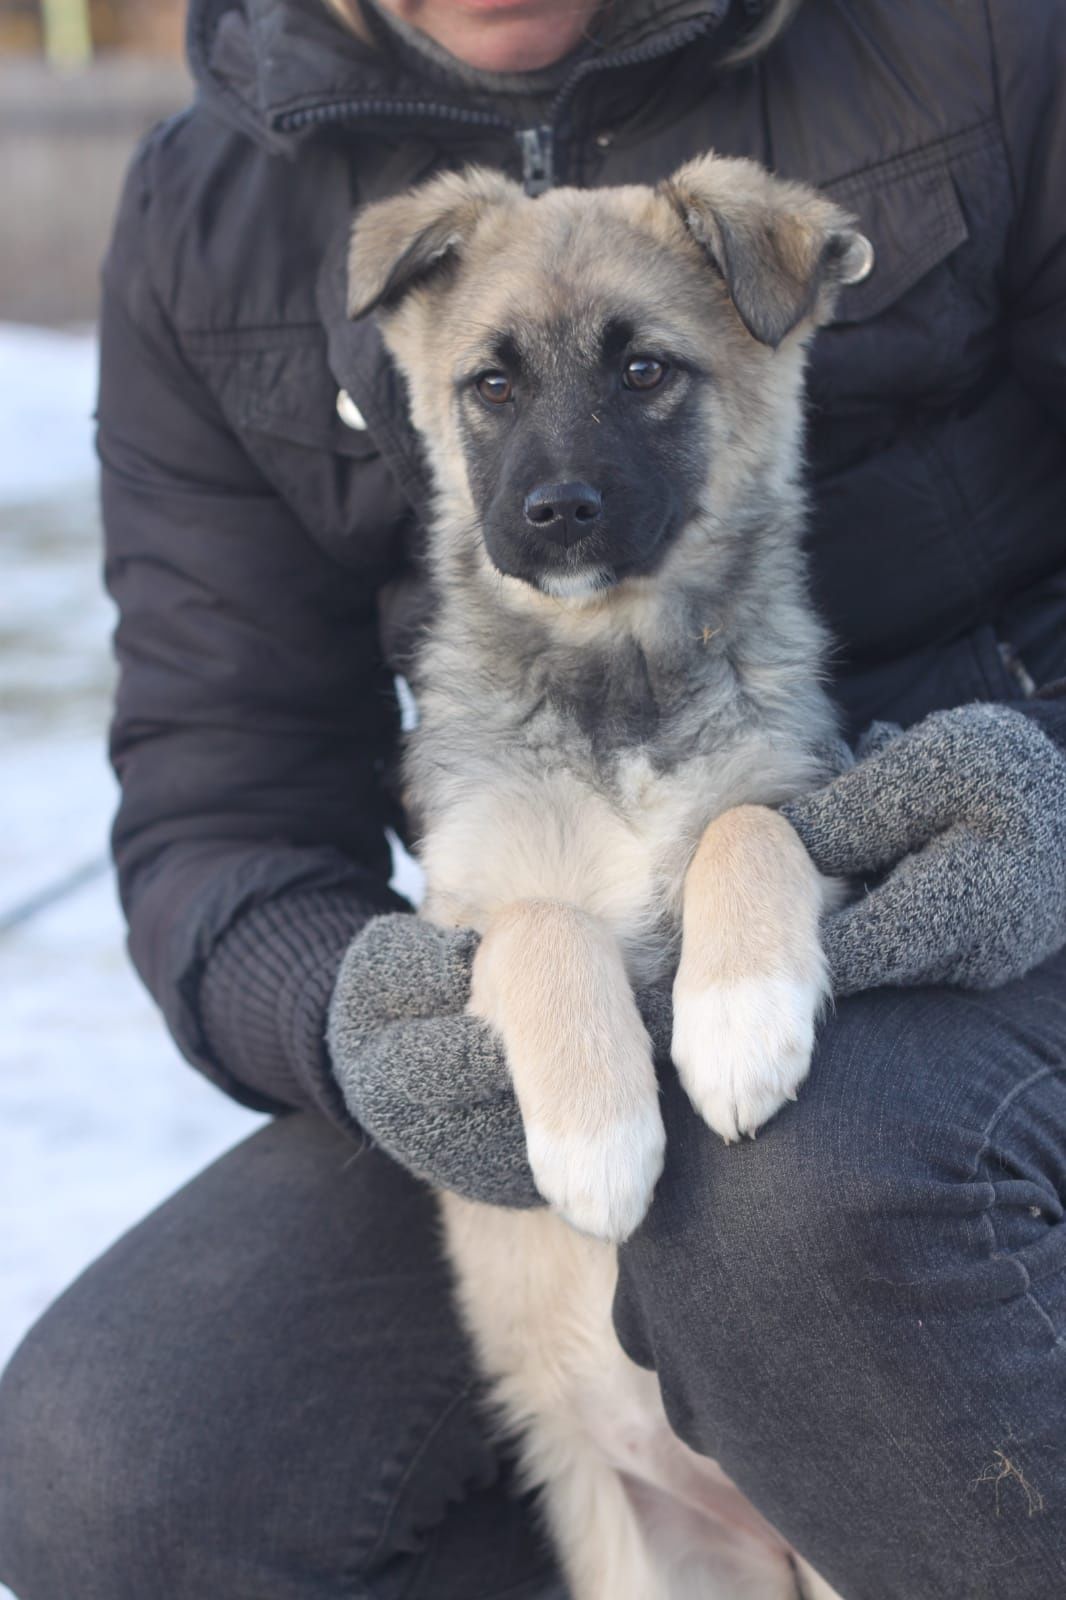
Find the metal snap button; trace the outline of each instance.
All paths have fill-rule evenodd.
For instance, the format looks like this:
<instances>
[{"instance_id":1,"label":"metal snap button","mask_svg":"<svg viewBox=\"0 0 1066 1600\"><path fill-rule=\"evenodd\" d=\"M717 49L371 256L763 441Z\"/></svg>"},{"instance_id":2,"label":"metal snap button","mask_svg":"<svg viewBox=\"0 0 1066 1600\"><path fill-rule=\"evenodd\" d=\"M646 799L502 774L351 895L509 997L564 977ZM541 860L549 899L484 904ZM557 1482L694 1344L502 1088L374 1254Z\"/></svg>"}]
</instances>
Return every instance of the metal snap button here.
<instances>
[{"instance_id":1,"label":"metal snap button","mask_svg":"<svg viewBox=\"0 0 1066 1600\"><path fill-rule=\"evenodd\" d=\"M348 427L357 431L366 431L368 426L363 414L353 400L348 391L342 388L338 392L336 399L336 411L341 421Z\"/></svg>"},{"instance_id":2,"label":"metal snap button","mask_svg":"<svg viewBox=\"0 0 1066 1600\"><path fill-rule=\"evenodd\" d=\"M849 264L847 275L844 281L848 284L857 284L863 282L870 276L875 264L875 253L871 243L864 235L856 235L851 254L853 259Z\"/></svg>"}]
</instances>

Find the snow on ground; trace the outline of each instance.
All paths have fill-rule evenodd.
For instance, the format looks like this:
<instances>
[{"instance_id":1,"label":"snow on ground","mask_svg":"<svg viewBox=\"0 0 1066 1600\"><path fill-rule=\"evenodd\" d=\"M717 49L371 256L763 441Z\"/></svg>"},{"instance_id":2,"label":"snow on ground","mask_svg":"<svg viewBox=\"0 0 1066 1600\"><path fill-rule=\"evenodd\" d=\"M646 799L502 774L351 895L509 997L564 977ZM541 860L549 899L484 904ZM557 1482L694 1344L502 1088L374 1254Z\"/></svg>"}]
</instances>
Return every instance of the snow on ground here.
<instances>
[{"instance_id":1,"label":"snow on ground","mask_svg":"<svg viewBox=\"0 0 1066 1600\"><path fill-rule=\"evenodd\" d=\"M0 843L0 984L4 1014L0 1038L0 1367L32 1321L75 1274L165 1196L262 1120L227 1100L182 1062L128 963L111 880L103 865L115 795L103 748L112 677L109 644L113 615L101 587L91 415L96 380L93 336L0 326L0 737L4 754ZM82 886L4 929L4 915L83 868L90 870Z\"/></svg>"},{"instance_id":2,"label":"snow on ground","mask_svg":"<svg viewBox=\"0 0 1066 1600\"><path fill-rule=\"evenodd\" d=\"M11 505L53 499L67 488L83 489L92 483L95 471L91 422L95 401L96 369L95 343L89 331L74 333L0 323L0 503Z\"/></svg>"}]
</instances>

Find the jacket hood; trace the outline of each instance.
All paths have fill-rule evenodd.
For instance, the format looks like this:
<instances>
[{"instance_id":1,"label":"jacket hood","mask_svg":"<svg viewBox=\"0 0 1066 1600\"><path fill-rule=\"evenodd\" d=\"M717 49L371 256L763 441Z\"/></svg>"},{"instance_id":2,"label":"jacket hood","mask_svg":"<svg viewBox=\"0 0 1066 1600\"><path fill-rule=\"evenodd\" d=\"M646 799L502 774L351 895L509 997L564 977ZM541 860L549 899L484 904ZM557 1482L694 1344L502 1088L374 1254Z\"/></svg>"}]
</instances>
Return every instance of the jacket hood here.
<instances>
[{"instance_id":1,"label":"jacket hood","mask_svg":"<svg viewBox=\"0 0 1066 1600\"><path fill-rule=\"evenodd\" d=\"M219 115L263 146L284 154L318 131L401 110L416 116L423 107L504 128L513 127L513 109L494 86L456 82L453 88L406 53L373 46L346 29L323 0L191 0L187 39L190 66L201 97ZM581 51L559 95L563 99L597 75L666 58L680 49L705 38L714 57L724 54L757 22L760 8L748 0L621 0L607 40L593 52Z\"/></svg>"}]
</instances>

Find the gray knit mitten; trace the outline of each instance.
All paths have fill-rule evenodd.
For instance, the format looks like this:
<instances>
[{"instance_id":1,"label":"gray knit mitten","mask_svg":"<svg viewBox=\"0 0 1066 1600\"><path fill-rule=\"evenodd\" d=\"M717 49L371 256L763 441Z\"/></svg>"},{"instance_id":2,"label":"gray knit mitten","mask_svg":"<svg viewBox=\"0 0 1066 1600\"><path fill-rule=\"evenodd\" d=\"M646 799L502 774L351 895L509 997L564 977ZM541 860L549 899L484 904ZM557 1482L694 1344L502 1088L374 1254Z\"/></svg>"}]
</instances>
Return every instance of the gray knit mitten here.
<instances>
[{"instance_id":1,"label":"gray knit mitten","mask_svg":"<svg viewBox=\"0 0 1066 1600\"><path fill-rule=\"evenodd\" d=\"M1004 707L980 705L935 714L908 732L877 725L858 748L859 761L826 786L782 808L822 872L872 882L859 898L826 920L822 932L837 995L883 985L945 982L981 989L1023 974L1066 942L1066 756L1033 720ZM345 956L331 1002L328 1035L333 1070L352 1116L395 1160L438 1185L486 1203L521 1206L539 1203L526 1155L522 1122L499 1041L488 1025L465 1014L477 935L441 930L413 916L396 914L375 918L355 937ZM659 1060L670 1054L670 997L658 990L636 996Z\"/></svg>"},{"instance_id":2,"label":"gray knit mitten","mask_svg":"<svg viewBox=\"0 0 1066 1600\"><path fill-rule=\"evenodd\" d=\"M388 914L369 921L348 947L332 996L327 1036L333 1070L353 1118L381 1147L409 1170L463 1196L499 1206L530 1206L541 1202L528 1165L523 1125L499 1039L488 1024L465 1014L477 937L473 932L443 930L411 915ZM671 1024L669 995L647 990L637 999L657 1053L668 1052Z\"/></svg>"},{"instance_id":3,"label":"gray knit mitten","mask_svg":"<svg viewBox=\"0 0 1066 1600\"><path fill-rule=\"evenodd\" d=\"M976 704L936 713L896 737L882 727L859 753L864 759L824 787L781 808L823 874L862 879L863 895L826 920L822 935L837 995L879 986L944 983L977 989L992 988L1024 974L1066 944L1066 755L1034 720L1003 705Z\"/></svg>"}]
</instances>

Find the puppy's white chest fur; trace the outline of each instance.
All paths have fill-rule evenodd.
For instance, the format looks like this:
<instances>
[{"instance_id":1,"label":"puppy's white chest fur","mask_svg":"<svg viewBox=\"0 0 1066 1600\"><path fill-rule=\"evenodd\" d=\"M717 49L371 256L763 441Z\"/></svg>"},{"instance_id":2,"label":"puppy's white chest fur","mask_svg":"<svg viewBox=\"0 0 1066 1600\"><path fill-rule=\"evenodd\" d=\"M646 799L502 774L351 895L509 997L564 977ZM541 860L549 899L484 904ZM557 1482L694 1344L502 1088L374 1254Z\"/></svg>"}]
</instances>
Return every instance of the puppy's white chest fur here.
<instances>
[{"instance_id":1,"label":"puppy's white chest fur","mask_svg":"<svg viewBox=\"0 0 1066 1600\"><path fill-rule=\"evenodd\" d=\"M529 757L503 761L484 784L472 775L426 838L423 859L430 891L425 913L435 921L482 930L505 905L522 900L559 900L601 918L620 942L631 979L645 983L661 980L676 958L684 875L706 824L743 796L773 800L787 792L800 776L798 752L771 749L761 740L746 738L712 760L703 755L661 772L641 748L620 752L606 773L588 774L562 763L540 768Z\"/></svg>"},{"instance_id":2,"label":"puppy's white chest fur","mask_svg":"<svg viewBox=\"0 0 1066 1600\"><path fill-rule=\"evenodd\" d=\"M466 797L430 835L424 857L435 919L483 928L500 908L516 900L563 900L605 920L634 960L646 946L668 909L675 911L682 866L700 833L700 820L692 793L655 776L645 758L637 756L623 762L616 798L596 790L565 767L543 773L511 772L505 782Z\"/></svg>"}]
</instances>

